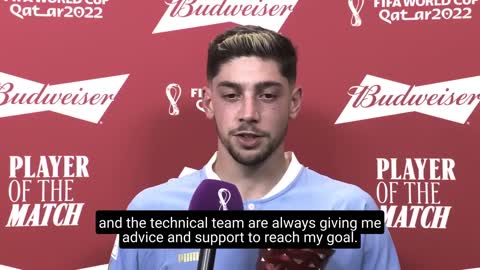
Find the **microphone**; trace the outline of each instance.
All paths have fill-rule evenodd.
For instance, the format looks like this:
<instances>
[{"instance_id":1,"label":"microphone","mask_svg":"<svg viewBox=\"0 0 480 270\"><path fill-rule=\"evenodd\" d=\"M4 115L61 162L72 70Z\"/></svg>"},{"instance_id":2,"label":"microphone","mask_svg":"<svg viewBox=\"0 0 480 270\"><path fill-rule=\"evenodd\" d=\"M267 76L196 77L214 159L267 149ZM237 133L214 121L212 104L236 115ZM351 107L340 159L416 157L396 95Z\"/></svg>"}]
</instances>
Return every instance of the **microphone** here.
<instances>
[{"instance_id":1,"label":"microphone","mask_svg":"<svg viewBox=\"0 0 480 270\"><path fill-rule=\"evenodd\" d=\"M202 181L195 191L189 205L189 210L194 211L216 211L239 210L243 210L243 202L239 191L237 187L230 183L218 180L207 179ZM214 262L216 253L216 249L205 248L200 250L199 259L197 270L214 270Z\"/></svg>"},{"instance_id":2,"label":"microphone","mask_svg":"<svg viewBox=\"0 0 480 270\"><path fill-rule=\"evenodd\" d=\"M260 250L259 259L257 262L257 270L324 270L329 260L335 251L327 248L315 249L271 249L269 248Z\"/></svg>"}]
</instances>

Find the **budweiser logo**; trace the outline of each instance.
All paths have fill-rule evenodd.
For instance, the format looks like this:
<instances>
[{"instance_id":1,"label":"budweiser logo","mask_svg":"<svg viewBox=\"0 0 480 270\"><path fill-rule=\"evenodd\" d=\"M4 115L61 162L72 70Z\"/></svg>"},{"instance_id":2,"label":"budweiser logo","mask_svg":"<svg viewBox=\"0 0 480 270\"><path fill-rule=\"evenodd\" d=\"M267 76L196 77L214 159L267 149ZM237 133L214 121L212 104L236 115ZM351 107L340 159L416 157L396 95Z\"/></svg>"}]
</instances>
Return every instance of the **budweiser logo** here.
<instances>
[{"instance_id":1,"label":"budweiser logo","mask_svg":"<svg viewBox=\"0 0 480 270\"><path fill-rule=\"evenodd\" d=\"M261 26L274 31L279 31L299 0L164 0L169 7L155 28L153 34L158 33L185 29L229 22L236 23L241 25L252 24Z\"/></svg>"},{"instance_id":2,"label":"budweiser logo","mask_svg":"<svg viewBox=\"0 0 480 270\"><path fill-rule=\"evenodd\" d=\"M360 85L353 86L347 91L351 97L348 103L338 118L335 124L338 124L381 117L406 113L411 112L416 112L451 121L458 123L464 124L480 101L480 76L461 79L419 86L404 84L381 78L370 75L366 75Z\"/></svg>"},{"instance_id":3,"label":"budweiser logo","mask_svg":"<svg viewBox=\"0 0 480 270\"><path fill-rule=\"evenodd\" d=\"M123 75L52 85L39 83L4 73L0 73L0 117L13 116L46 111L50 111L94 123L98 123L129 75Z\"/></svg>"}]
</instances>

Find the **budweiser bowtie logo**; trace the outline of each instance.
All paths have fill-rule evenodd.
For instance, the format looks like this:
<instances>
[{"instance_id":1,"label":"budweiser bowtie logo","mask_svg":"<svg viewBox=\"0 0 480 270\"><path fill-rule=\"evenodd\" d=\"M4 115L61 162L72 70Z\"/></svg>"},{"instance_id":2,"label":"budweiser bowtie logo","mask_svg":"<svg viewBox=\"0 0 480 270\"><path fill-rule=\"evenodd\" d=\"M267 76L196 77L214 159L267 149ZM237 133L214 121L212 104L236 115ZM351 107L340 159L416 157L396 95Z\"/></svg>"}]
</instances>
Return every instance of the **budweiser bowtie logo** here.
<instances>
[{"instance_id":1,"label":"budweiser bowtie logo","mask_svg":"<svg viewBox=\"0 0 480 270\"><path fill-rule=\"evenodd\" d=\"M185 29L229 22L236 23L242 25L251 24L260 26L278 32L296 5L299 0L165 0L168 8L155 28L153 34L158 33Z\"/></svg>"},{"instance_id":2,"label":"budweiser bowtie logo","mask_svg":"<svg viewBox=\"0 0 480 270\"><path fill-rule=\"evenodd\" d=\"M381 117L412 112L416 112L451 121L458 123L464 124L480 101L480 76L473 77L437 83L420 86L408 85L369 75L367 75L360 85L351 87L347 92L351 97L348 103L338 118L335 124L338 124Z\"/></svg>"},{"instance_id":3,"label":"budweiser bowtie logo","mask_svg":"<svg viewBox=\"0 0 480 270\"><path fill-rule=\"evenodd\" d=\"M39 83L4 73L0 73L0 117L13 116L46 111L50 111L94 123L98 123L105 112L128 77L128 74L94 79L53 85Z\"/></svg>"}]
</instances>

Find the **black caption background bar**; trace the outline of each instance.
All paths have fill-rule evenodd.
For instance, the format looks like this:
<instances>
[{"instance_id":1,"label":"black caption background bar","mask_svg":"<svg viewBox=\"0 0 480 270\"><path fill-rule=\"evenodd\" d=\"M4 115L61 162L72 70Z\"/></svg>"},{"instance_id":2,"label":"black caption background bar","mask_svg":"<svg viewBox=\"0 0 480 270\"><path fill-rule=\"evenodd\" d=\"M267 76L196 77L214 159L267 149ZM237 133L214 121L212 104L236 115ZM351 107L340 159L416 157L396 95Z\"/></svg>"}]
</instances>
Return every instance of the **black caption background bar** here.
<instances>
[{"instance_id":1,"label":"black caption background bar","mask_svg":"<svg viewBox=\"0 0 480 270\"><path fill-rule=\"evenodd\" d=\"M359 211L302 211L298 210L292 211L253 211L178 211L169 210L155 211L122 211L98 210L96 214L96 234L119 234L121 248L359 248L361 244L360 234L384 234L384 212L380 210L374 211L365 210ZM155 221L186 220L207 220L208 228L156 228L151 226L151 219ZM195 241L197 235L201 234L210 235L228 234L235 235L244 234L243 242L228 242L220 244L199 243ZM304 220L315 220L315 228L307 227L305 231L301 228L272 228L272 221L281 219L285 221ZM353 234L351 228L332 227L333 223L325 232L319 225L320 222L328 220L344 222L355 219L357 227ZM284 242L265 242L264 234L288 235L294 233L299 235L300 241L292 243ZM123 241L124 235L149 235L152 239L154 235L163 235L163 242L151 242L145 241L133 243ZM244 228L213 228L212 219L225 221L240 220L244 223ZM167 241L169 234L190 234L191 242L179 242L171 243ZM344 236L353 237L352 241L346 242L341 241L330 245L326 238L331 234ZM127 228L127 219L139 221L145 220L145 228ZM303 241L306 234L323 236L321 244ZM265 220L269 222L267 228L258 227L250 229L249 224L253 220ZM120 228L100 228L100 221L108 221L120 224ZM249 242L248 233L261 235L260 243ZM380 224L379 228L362 228L362 223L369 224Z\"/></svg>"}]
</instances>

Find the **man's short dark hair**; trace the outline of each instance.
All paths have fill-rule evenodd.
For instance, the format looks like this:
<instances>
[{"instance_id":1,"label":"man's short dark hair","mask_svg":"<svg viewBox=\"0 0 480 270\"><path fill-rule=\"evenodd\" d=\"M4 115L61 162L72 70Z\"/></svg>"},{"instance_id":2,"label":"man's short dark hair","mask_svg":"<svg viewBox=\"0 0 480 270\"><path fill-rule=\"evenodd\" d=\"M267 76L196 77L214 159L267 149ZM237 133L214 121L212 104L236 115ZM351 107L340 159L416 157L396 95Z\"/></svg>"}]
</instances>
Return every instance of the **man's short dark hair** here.
<instances>
[{"instance_id":1,"label":"man's short dark hair","mask_svg":"<svg viewBox=\"0 0 480 270\"><path fill-rule=\"evenodd\" d=\"M276 32L257 26L246 25L248 26L239 26L229 30L219 35L210 43L208 51L207 74L207 78L209 82L218 74L221 65L236 57L249 56L256 56L266 60L269 59L275 60L279 65L280 71L283 76L287 78L290 84L294 84L296 80L296 73L297 55L296 50L290 40L284 36Z\"/></svg>"}]
</instances>

